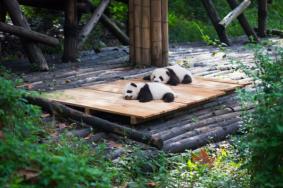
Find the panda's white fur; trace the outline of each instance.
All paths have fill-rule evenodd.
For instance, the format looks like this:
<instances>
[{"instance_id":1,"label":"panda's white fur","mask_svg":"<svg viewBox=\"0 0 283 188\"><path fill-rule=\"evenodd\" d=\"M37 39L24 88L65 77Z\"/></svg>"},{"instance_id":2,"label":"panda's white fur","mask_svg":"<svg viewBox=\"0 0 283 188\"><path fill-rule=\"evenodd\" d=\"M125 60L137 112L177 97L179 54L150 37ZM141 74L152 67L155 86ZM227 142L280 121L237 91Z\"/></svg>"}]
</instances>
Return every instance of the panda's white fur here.
<instances>
[{"instance_id":1,"label":"panda's white fur","mask_svg":"<svg viewBox=\"0 0 283 188\"><path fill-rule=\"evenodd\" d=\"M160 82L165 84L176 85L183 83L187 84L192 82L192 75L190 71L185 68L181 67L180 65L176 64L177 65L170 66L163 68L158 68L154 70L150 76L150 80L154 82ZM173 73L173 78L175 75L175 78L172 79L172 75ZM177 80L176 78L177 76Z\"/></svg>"},{"instance_id":2,"label":"panda's white fur","mask_svg":"<svg viewBox=\"0 0 283 188\"><path fill-rule=\"evenodd\" d=\"M176 95L171 88L161 83L145 83L137 82L135 83L131 82L133 83L128 83L124 88L123 92L124 96L125 99L130 100L138 100L141 102L147 102L153 100L163 100L166 102L173 102Z\"/></svg>"}]
</instances>

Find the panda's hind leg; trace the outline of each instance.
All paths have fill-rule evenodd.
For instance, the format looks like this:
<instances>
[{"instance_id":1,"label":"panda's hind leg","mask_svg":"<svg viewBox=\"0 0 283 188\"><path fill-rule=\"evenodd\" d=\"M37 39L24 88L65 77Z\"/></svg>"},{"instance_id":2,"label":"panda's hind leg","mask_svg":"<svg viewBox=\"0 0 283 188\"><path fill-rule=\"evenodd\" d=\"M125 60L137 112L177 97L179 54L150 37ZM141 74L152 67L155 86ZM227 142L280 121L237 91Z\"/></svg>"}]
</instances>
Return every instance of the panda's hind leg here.
<instances>
[{"instance_id":1,"label":"panda's hind leg","mask_svg":"<svg viewBox=\"0 0 283 188\"><path fill-rule=\"evenodd\" d=\"M183 84L188 84L192 83L192 77L191 76L187 74L188 75L185 75L183 80L182 83Z\"/></svg>"},{"instance_id":2,"label":"panda's hind leg","mask_svg":"<svg viewBox=\"0 0 283 188\"><path fill-rule=\"evenodd\" d=\"M174 94L172 93L165 93L162 99L163 101L169 103L174 101Z\"/></svg>"}]
</instances>

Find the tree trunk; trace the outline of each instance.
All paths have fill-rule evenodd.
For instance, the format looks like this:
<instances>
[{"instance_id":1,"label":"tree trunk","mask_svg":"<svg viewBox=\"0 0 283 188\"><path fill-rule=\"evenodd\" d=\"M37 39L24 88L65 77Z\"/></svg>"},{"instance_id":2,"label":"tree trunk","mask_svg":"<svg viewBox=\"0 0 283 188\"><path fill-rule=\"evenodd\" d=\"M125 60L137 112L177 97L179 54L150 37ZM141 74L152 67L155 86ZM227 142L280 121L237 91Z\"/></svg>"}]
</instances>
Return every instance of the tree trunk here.
<instances>
[{"instance_id":1,"label":"tree trunk","mask_svg":"<svg viewBox=\"0 0 283 188\"><path fill-rule=\"evenodd\" d=\"M39 33L34 31L23 28L24 27L15 26L3 23L0 23L0 30L4 32L10 33L26 39L35 41L40 42L44 44L51 45L51 46L55 46L59 45L59 40L55 38Z\"/></svg>"},{"instance_id":2,"label":"tree trunk","mask_svg":"<svg viewBox=\"0 0 283 188\"><path fill-rule=\"evenodd\" d=\"M49 69L48 66L48 65L44 57L40 48L34 43L33 42L22 39L22 44L23 42L24 49L31 63L37 65L41 71L45 71ZM22 13L20 9L20 7L17 1L15 0L4 0L1 2L3 2L11 18L14 25L20 26L26 29L31 30L26 19Z\"/></svg>"}]
</instances>

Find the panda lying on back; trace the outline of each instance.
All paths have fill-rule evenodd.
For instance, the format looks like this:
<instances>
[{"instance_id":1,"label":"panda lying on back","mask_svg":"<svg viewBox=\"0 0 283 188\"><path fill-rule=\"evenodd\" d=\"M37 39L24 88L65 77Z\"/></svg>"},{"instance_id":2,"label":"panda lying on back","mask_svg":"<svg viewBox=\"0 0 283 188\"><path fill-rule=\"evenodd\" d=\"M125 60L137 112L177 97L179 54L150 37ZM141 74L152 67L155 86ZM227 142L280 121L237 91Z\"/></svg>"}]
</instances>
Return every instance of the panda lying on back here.
<instances>
[{"instance_id":1,"label":"panda lying on back","mask_svg":"<svg viewBox=\"0 0 283 188\"><path fill-rule=\"evenodd\" d=\"M125 86L124 91L124 96L126 100L139 100L139 102L148 102L152 100L161 100L161 99L166 102L173 102L176 95L171 89L171 88L161 83L129 83Z\"/></svg>"},{"instance_id":2,"label":"panda lying on back","mask_svg":"<svg viewBox=\"0 0 283 188\"><path fill-rule=\"evenodd\" d=\"M160 82L166 84L173 85L175 86L181 83L184 84L188 84L192 82L192 74L186 69L177 64L176 65L170 66L163 68L158 68L154 70L150 76L148 76L144 77L144 80L149 80L155 82Z\"/></svg>"}]
</instances>

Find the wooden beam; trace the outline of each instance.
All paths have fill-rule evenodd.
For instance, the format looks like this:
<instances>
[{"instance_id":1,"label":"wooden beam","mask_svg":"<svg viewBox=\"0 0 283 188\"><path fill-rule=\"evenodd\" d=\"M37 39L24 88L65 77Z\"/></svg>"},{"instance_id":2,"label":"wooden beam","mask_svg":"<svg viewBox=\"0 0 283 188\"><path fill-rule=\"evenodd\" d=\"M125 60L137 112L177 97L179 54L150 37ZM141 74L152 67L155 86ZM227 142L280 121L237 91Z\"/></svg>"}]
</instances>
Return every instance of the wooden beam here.
<instances>
[{"instance_id":1,"label":"wooden beam","mask_svg":"<svg viewBox=\"0 0 283 188\"><path fill-rule=\"evenodd\" d=\"M261 37L265 37L267 34L267 27L266 29L267 21L267 2L268 4L267 0L258 0L258 35Z\"/></svg>"},{"instance_id":2,"label":"wooden beam","mask_svg":"<svg viewBox=\"0 0 283 188\"><path fill-rule=\"evenodd\" d=\"M40 71L45 71L49 69L46 60L43 55L41 50L34 42L22 39L22 43L24 47L24 49L31 63L37 65ZM2 1L7 9L8 12L14 25L20 26L27 29L27 30L31 30L29 25L26 19L22 13L19 5L17 1L15 0L2 0Z\"/></svg>"},{"instance_id":3,"label":"wooden beam","mask_svg":"<svg viewBox=\"0 0 283 188\"><path fill-rule=\"evenodd\" d=\"M58 39L51 37L41 33L26 29L22 27L16 26L11 25L3 23L0 22L0 30L4 32L10 33L30 40L39 42L45 44L53 46L56 46L60 44Z\"/></svg>"},{"instance_id":4,"label":"wooden beam","mask_svg":"<svg viewBox=\"0 0 283 188\"><path fill-rule=\"evenodd\" d=\"M226 33L225 28L221 25L219 23L221 20L213 3L212 0L202 0L202 2L211 21L218 35L221 42L226 44L229 45L230 45L230 42Z\"/></svg>"},{"instance_id":5,"label":"wooden beam","mask_svg":"<svg viewBox=\"0 0 283 188\"><path fill-rule=\"evenodd\" d=\"M41 8L43 8L55 10L64 11L64 1L52 0L17 0L19 1L21 5L31 6ZM100 20L103 25L114 35L117 37L120 42L124 45L128 45L129 43L129 39L127 35L107 16L103 13ZM83 0L82 2L78 2L77 4L78 10L80 13L87 13L95 11L96 7L88 0Z\"/></svg>"},{"instance_id":6,"label":"wooden beam","mask_svg":"<svg viewBox=\"0 0 283 188\"><path fill-rule=\"evenodd\" d=\"M229 13L227 14L219 24L226 28L227 28L228 25L241 14L248 8L251 3L251 1L249 0L244 0L242 3Z\"/></svg>"},{"instance_id":7,"label":"wooden beam","mask_svg":"<svg viewBox=\"0 0 283 188\"><path fill-rule=\"evenodd\" d=\"M258 42L259 40L255 32L251 27L248 22L248 21L245 16L244 13L243 13L238 16L238 19L244 31L249 38L249 39L253 41ZM227 0L228 4L230 5L231 9L235 9L238 5L238 1L236 0Z\"/></svg>"},{"instance_id":8,"label":"wooden beam","mask_svg":"<svg viewBox=\"0 0 283 188\"><path fill-rule=\"evenodd\" d=\"M104 11L107 7L110 2L110 0L102 0L98 7L96 9L93 13L90 19L84 26L81 31L79 35L79 39L80 43L79 44L79 48L81 48L83 44L87 39L89 35L96 25L101 17Z\"/></svg>"},{"instance_id":9,"label":"wooden beam","mask_svg":"<svg viewBox=\"0 0 283 188\"><path fill-rule=\"evenodd\" d=\"M68 0L66 1L65 10L65 17L64 34L65 38L64 39L64 50L63 59L62 57L63 62L76 62L78 57L78 26L77 7L77 0Z\"/></svg>"},{"instance_id":10,"label":"wooden beam","mask_svg":"<svg viewBox=\"0 0 283 188\"><path fill-rule=\"evenodd\" d=\"M130 128L121 126L121 125L113 123L109 121L93 116L85 114L79 111L75 110L60 103L41 98L38 97L26 96L26 100L30 103L34 105L40 106L42 109L54 115L56 115L60 117L74 120L79 122L84 123L89 126L102 130L106 132L114 133L143 143L151 145L160 149L163 147L163 141L158 138L148 134L140 132Z\"/></svg>"}]
</instances>

